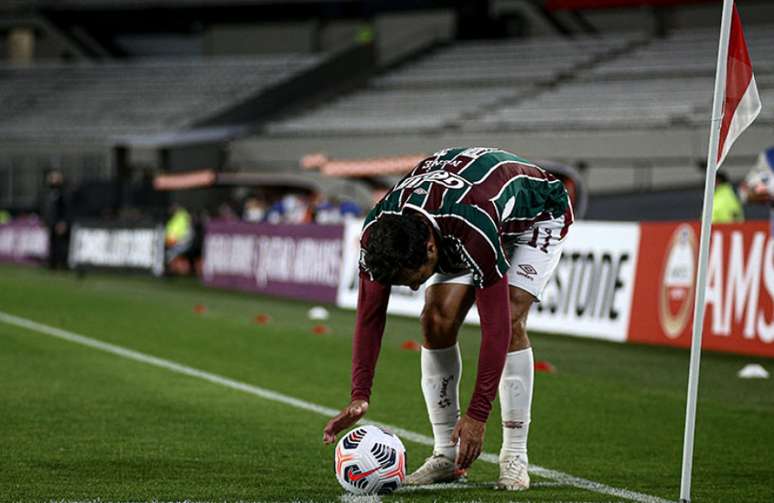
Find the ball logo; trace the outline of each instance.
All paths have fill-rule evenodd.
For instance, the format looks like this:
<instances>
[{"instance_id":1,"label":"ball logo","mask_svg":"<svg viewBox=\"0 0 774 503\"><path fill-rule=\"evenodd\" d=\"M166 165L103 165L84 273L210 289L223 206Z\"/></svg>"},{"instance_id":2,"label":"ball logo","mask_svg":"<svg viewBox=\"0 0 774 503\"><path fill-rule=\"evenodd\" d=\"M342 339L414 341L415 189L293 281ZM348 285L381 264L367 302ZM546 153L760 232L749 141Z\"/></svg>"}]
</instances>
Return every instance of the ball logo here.
<instances>
[{"instance_id":1,"label":"ball logo","mask_svg":"<svg viewBox=\"0 0 774 503\"><path fill-rule=\"evenodd\" d=\"M690 318L693 299L696 262L697 239L694 229L689 225L684 224L679 226L674 232L667 248L667 256L662 276L662 281L659 296L659 314L661 325L666 335L670 338L676 338L682 333Z\"/></svg>"}]
</instances>

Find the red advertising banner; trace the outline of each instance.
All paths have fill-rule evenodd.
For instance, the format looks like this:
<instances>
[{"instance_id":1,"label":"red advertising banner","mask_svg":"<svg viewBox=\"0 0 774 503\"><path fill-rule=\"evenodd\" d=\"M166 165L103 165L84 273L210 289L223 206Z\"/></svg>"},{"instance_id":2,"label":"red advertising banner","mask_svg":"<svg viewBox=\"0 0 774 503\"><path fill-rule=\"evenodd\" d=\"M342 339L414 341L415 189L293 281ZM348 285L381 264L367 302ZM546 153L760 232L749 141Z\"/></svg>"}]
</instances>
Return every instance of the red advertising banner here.
<instances>
[{"instance_id":1,"label":"red advertising banner","mask_svg":"<svg viewBox=\"0 0 774 503\"><path fill-rule=\"evenodd\" d=\"M713 226L709 258L703 342L704 349L774 357L774 240L769 235L769 227L767 222L753 222L742 224ZM689 348L691 339L695 277L697 265L699 234L699 222L685 223L642 223L639 256L628 341Z\"/></svg>"}]
</instances>

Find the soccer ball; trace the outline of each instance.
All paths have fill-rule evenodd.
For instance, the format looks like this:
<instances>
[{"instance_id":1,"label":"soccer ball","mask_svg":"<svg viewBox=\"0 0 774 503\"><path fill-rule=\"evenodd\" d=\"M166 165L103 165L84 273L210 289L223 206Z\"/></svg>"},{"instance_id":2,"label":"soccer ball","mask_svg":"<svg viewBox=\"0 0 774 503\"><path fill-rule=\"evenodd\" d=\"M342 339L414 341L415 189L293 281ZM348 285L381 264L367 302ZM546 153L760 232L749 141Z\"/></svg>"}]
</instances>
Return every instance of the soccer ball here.
<instances>
[{"instance_id":1,"label":"soccer ball","mask_svg":"<svg viewBox=\"0 0 774 503\"><path fill-rule=\"evenodd\" d=\"M371 494L388 493L397 489L404 482L406 471L406 452L401 440L393 433L373 425L367 425L353 429L341 438L337 445L335 452L334 468L337 480L346 491L356 494Z\"/></svg>"}]
</instances>

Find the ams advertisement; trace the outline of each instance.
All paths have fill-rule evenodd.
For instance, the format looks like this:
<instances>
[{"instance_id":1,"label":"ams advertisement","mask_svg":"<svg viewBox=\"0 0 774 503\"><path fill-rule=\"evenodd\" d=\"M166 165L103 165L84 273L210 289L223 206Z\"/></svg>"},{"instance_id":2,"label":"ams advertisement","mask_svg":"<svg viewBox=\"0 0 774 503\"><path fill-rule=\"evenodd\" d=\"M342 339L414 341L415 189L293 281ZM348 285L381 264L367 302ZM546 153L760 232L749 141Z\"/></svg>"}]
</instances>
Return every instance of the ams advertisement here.
<instances>
[{"instance_id":1,"label":"ams advertisement","mask_svg":"<svg viewBox=\"0 0 774 503\"><path fill-rule=\"evenodd\" d=\"M769 235L767 222L753 222L744 224L714 226L712 230L706 293L703 346L708 349L774 357L774 240ZM641 224L642 242L641 255L649 258L639 264L629 336L630 341L685 347L689 347L691 339L695 273L697 266L699 223L666 224Z\"/></svg>"}]
</instances>

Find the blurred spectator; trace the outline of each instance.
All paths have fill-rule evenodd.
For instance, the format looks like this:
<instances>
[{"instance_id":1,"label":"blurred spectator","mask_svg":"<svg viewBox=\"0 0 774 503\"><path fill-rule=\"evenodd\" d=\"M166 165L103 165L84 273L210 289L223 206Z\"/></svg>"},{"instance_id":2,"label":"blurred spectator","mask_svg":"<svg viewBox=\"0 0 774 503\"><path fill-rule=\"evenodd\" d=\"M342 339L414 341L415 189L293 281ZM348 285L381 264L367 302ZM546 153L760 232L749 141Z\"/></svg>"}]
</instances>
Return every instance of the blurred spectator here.
<instances>
[{"instance_id":1,"label":"blurred spectator","mask_svg":"<svg viewBox=\"0 0 774 503\"><path fill-rule=\"evenodd\" d=\"M179 264L173 264L174 260L185 254L191 247L193 243L194 235L191 217L188 211L183 207L177 204L173 204L170 209L170 217L166 224L165 235L166 257L166 262L171 266L179 266Z\"/></svg>"},{"instance_id":2,"label":"blurred spectator","mask_svg":"<svg viewBox=\"0 0 774 503\"><path fill-rule=\"evenodd\" d=\"M296 224L309 223L310 219L308 211L308 205L304 198L296 194L287 194L279 201L271 206L266 219L270 223L283 223Z\"/></svg>"},{"instance_id":3,"label":"blurred spectator","mask_svg":"<svg viewBox=\"0 0 774 503\"><path fill-rule=\"evenodd\" d=\"M747 174L740 187L740 195L743 203L748 204L767 204L770 208L770 222L771 226L770 233L774 236L774 146L761 152L755 165Z\"/></svg>"},{"instance_id":4,"label":"blurred spectator","mask_svg":"<svg viewBox=\"0 0 774 503\"><path fill-rule=\"evenodd\" d=\"M714 199L712 215L712 223L718 224L727 223L744 222L744 216L743 209L735 190L733 186L723 171L716 172L716 186L714 194Z\"/></svg>"},{"instance_id":5,"label":"blurred spectator","mask_svg":"<svg viewBox=\"0 0 774 503\"><path fill-rule=\"evenodd\" d=\"M256 196L251 196L245 201L242 216L242 220L249 222L262 222L266 216L268 206L265 200Z\"/></svg>"},{"instance_id":6,"label":"blurred spectator","mask_svg":"<svg viewBox=\"0 0 774 503\"><path fill-rule=\"evenodd\" d=\"M9 223L11 220L11 213L6 210L0 210L0 225Z\"/></svg>"},{"instance_id":7,"label":"blurred spectator","mask_svg":"<svg viewBox=\"0 0 774 503\"><path fill-rule=\"evenodd\" d=\"M41 207L41 213L44 222L49 230L49 265L50 269L67 268L67 260L70 231L70 205L66 191L64 176L61 171L54 169L45 174L47 187Z\"/></svg>"},{"instance_id":8,"label":"blurred spectator","mask_svg":"<svg viewBox=\"0 0 774 503\"><path fill-rule=\"evenodd\" d=\"M193 271L197 276L201 277L202 271L202 255L205 233L205 226L208 220L208 215L206 210L200 210L193 218L192 231L193 229L193 238L191 246L186 255L189 262L193 267Z\"/></svg>"},{"instance_id":9,"label":"blurred spectator","mask_svg":"<svg viewBox=\"0 0 774 503\"><path fill-rule=\"evenodd\" d=\"M314 208L314 219L317 224L336 224L342 222L342 217L338 202L335 198L329 199L321 197Z\"/></svg>"},{"instance_id":10,"label":"blurred spectator","mask_svg":"<svg viewBox=\"0 0 774 503\"><path fill-rule=\"evenodd\" d=\"M315 222L321 224L333 224L340 223L350 218L357 218L361 215L362 209L355 203L351 201L345 201L341 202L335 198L328 199L322 198L315 208Z\"/></svg>"},{"instance_id":11,"label":"blurred spectator","mask_svg":"<svg viewBox=\"0 0 774 503\"><path fill-rule=\"evenodd\" d=\"M230 202L222 202L218 207L217 218L221 220L234 221L239 220L239 216Z\"/></svg>"},{"instance_id":12,"label":"blurred spectator","mask_svg":"<svg viewBox=\"0 0 774 503\"><path fill-rule=\"evenodd\" d=\"M359 218L363 214L363 210L358 204L353 201L343 201L340 206L340 211L342 216L345 220L351 218Z\"/></svg>"},{"instance_id":13,"label":"blurred spectator","mask_svg":"<svg viewBox=\"0 0 774 503\"><path fill-rule=\"evenodd\" d=\"M166 207L166 196L163 191L155 190L154 185L155 174L153 170L149 168L145 168L142 172L142 176L138 183L133 184L131 192L131 196L132 206L142 208L145 214L155 219L162 218Z\"/></svg>"},{"instance_id":14,"label":"blurred spectator","mask_svg":"<svg viewBox=\"0 0 774 503\"><path fill-rule=\"evenodd\" d=\"M358 44L369 44L374 41L375 31L372 22L364 22L358 29L355 39Z\"/></svg>"}]
</instances>

